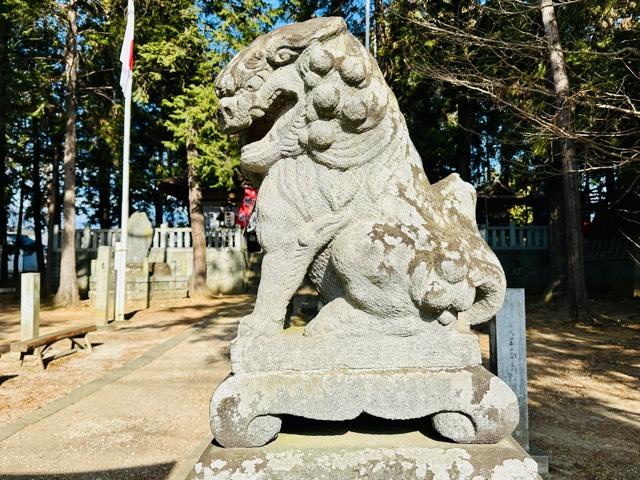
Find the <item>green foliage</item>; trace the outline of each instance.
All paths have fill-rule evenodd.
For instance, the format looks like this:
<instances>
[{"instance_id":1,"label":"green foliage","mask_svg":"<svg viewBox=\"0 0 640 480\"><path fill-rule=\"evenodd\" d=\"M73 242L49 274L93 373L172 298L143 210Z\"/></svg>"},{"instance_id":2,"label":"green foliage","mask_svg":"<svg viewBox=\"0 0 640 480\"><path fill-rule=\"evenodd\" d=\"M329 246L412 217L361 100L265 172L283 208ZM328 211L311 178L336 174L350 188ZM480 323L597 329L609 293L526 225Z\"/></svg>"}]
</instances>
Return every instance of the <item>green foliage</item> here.
<instances>
[{"instance_id":1,"label":"green foliage","mask_svg":"<svg viewBox=\"0 0 640 480\"><path fill-rule=\"evenodd\" d=\"M215 94L212 84L200 83L190 85L184 89L183 93L164 103L172 110L166 124L174 138L164 143L173 151L184 148L190 143L198 148L199 154L196 158L197 163L195 167L202 181L216 187L224 187L229 188L233 187L234 174L239 165L239 154L237 146L237 142L220 132L215 121L215 116L218 106L218 100Z\"/></svg>"},{"instance_id":2,"label":"green foliage","mask_svg":"<svg viewBox=\"0 0 640 480\"><path fill-rule=\"evenodd\" d=\"M219 131L215 118L218 102L214 89L215 76L237 51L273 25L277 12L261 0L253 0L248 2L209 2L199 10L190 5L180 12L180 17L185 23L184 28L165 32L173 35L145 45L140 55L145 63L143 70L149 74L147 84L167 77L159 73L164 71L177 77L180 88L172 97L165 97L161 105L168 112L163 124L171 134L171 138L163 143L171 151L185 151L190 144L195 147L199 154L190 160L196 162L195 169L204 183L214 187L233 187L234 176L239 165L239 151L236 139L230 138ZM145 81L140 89L144 91Z\"/></svg>"},{"instance_id":3,"label":"green foliage","mask_svg":"<svg viewBox=\"0 0 640 480\"><path fill-rule=\"evenodd\" d=\"M553 162L557 134L544 127L556 112L549 80L548 51L542 35L538 3L509 0L443 0L435 2L407 0L371 1L375 18L371 32L379 63L397 98L431 181L436 181L455 170L478 186L501 174L503 183L520 192L544 190L555 173ZM218 102L212 87L215 76L237 51L281 20L304 20L316 15L343 15L354 35L364 38L363 3L359 0L136 0L136 49L131 170L133 208L159 212L155 219L172 221L171 212L179 210L183 200L168 196L162 186L186 177L188 144L199 152L192 159L204 185L231 188L238 168L238 145L234 138L220 134L214 120ZM638 79L640 32L637 1L582 0L558 6L558 18L570 75L578 157L585 170L583 185L593 191L592 184L609 180L604 193L611 203L637 185L640 83ZM1 0L0 5L0 36L7 39L0 47L0 136L0 153L7 168L4 178L9 201L19 186L36 143L42 145L45 176L30 190L51 184L53 159L61 156L63 137L63 43L67 26L61 8L67 0ZM109 226L117 220L119 212L123 109L119 84L119 52L124 31L126 0L78 1L81 58L79 75L78 168L79 212L93 222ZM39 120L39 138L33 138L33 119ZM386 36L376 38L380 25Z\"/></svg>"}]
</instances>

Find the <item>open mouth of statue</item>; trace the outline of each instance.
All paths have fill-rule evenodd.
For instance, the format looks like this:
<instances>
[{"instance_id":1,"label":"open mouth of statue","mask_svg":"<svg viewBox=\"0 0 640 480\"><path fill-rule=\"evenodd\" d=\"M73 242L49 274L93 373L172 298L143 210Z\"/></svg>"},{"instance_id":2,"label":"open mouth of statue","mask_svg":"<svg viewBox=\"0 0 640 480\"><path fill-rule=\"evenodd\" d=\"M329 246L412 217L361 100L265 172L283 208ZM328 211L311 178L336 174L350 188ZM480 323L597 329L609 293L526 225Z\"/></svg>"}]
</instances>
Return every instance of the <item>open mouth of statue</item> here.
<instances>
[{"instance_id":1,"label":"open mouth of statue","mask_svg":"<svg viewBox=\"0 0 640 480\"><path fill-rule=\"evenodd\" d=\"M250 110L252 121L250 126L239 133L239 141L243 151L252 145L264 139L274 128L277 124L283 121L287 113L295 106L297 99L293 93L281 91L275 94L266 110L254 106Z\"/></svg>"}]
</instances>

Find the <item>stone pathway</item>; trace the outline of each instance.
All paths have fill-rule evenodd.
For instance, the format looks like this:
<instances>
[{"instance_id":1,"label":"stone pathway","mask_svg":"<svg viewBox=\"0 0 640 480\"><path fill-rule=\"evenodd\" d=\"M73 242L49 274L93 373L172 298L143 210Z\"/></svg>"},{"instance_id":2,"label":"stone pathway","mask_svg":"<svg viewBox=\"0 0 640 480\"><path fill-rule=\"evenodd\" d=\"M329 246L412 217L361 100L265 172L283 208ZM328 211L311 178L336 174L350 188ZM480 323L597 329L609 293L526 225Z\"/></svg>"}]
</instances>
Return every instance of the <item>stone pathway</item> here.
<instances>
[{"instance_id":1,"label":"stone pathway","mask_svg":"<svg viewBox=\"0 0 640 480\"><path fill-rule=\"evenodd\" d=\"M228 342L234 336L239 312L235 311L233 316L214 316L189 326L148 350L142 355L50 403L0 427L0 478L8 480L45 479L164 479L171 480L184 478L211 437L208 422L208 402L213 389L228 373ZM241 309L251 310L248 301Z\"/></svg>"}]
</instances>

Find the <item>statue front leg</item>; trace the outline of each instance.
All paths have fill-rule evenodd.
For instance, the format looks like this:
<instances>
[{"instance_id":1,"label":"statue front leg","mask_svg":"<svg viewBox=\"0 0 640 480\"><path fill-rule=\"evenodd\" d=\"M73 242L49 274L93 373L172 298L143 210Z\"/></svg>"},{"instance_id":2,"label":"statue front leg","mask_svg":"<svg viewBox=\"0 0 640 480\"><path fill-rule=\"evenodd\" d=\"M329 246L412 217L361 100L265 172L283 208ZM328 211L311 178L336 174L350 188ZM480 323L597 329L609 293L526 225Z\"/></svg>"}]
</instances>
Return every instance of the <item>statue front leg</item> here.
<instances>
[{"instance_id":1,"label":"statue front leg","mask_svg":"<svg viewBox=\"0 0 640 480\"><path fill-rule=\"evenodd\" d=\"M282 332L288 304L301 284L317 249L309 246L304 247L289 244L284 248L280 248L275 251L266 253L262 262L261 277L254 309L252 313L241 320L238 332L238 336L278 335Z\"/></svg>"}]
</instances>

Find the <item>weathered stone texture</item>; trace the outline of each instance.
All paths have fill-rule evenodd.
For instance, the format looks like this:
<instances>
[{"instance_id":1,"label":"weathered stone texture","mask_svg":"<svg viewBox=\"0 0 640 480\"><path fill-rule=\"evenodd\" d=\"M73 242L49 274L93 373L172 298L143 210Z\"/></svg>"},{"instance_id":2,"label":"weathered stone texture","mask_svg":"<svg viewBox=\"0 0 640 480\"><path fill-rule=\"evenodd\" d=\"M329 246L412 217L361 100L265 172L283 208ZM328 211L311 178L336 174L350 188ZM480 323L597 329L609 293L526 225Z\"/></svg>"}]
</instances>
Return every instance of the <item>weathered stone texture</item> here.
<instances>
[{"instance_id":1,"label":"weathered stone texture","mask_svg":"<svg viewBox=\"0 0 640 480\"><path fill-rule=\"evenodd\" d=\"M153 227L145 212L134 212L130 217L128 221L127 252L127 263L131 263L135 264L142 263L147 257L153 241Z\"/></svg>"},{"instance_id":2,"label":"weathered stone texture","mask_svg":"<svg viewBox=\"0 0 640 480\"><path fill-rule=\"evenodd\" d=\"M305 331L308 336L335 336L373 334L407 336L422 332L438 334L432 327L454 323L459 314L470 324L488 320L501 307L506 282L499 262L478 231L475 221L475 190L455 174L430 186L400 110L374 59L348 31L341 18L321 18L281 28L259 38L237 55L217 78L216 85L220 99L219 120L224 131L241 134L241 167L260 184L257 206L259 240L265 252L255 311L243 319L239 333L244 336L280 335L288 303L307 272L327 304Z\"/></svg>"},{"instance_id":3,"label":"weathered stone texture","mask_svg":"<svg viewBox=\"0 0 640 480\"><path fill-rule=\"evenodd\" d=\"M518 407L514 394L503 382L481 367L478 343L469 331L469 325L489 320L499 309L504 299L505 279L500 263L482 238L475 221L476 191L454 174L430 186L397 103L372 56L348 31L341 18L320 18L280 28L257 39L233 59L215 81L220 102L219 123L227 133L240 133L242 169L261 186L257 199L258 237L265 253L254 312L242 319L231 352L233 374L217 388L211 403L211 425L217 440L226 447L261 446L277 435L284 414L324 420L351 420L363 412L386 419L415 419L430 417L436 431L455 442L494 443L510 435L518 421ZM306 274L317 288L324 305L302 333L283 329L288 305Z\"/></svg>"},{"instance_id":4,"label":"weathered stone texture","mask_svg":"<svg viewBox=\"0 0 640 480\"><path fill-rule=\"evenodd\" d=\"M310 337L302 335L301 328L291 327L282 336L266 337L257 340L250 337L239 337L231 344L231 357L232 369L234 373L253 372L322 371L340 369L369 369L436 368L459 368L481 364L479 343L476 335L470 332L462 333L452 329L441 331L436 335L423 333L407 337L377 335L366 337L366 342L360 337Z\"/></svg>"},{"instance_id":5,"label":"weathered stone texture","mask_svg":"<svg viewBox=\"0 0 640 480\"><path fill-rule=\"evenodd\" d=\"M190 480L260 480L264 479L293 480L309 479L318 480L479 480L539 480L536 463L510 438L494 445L459 445L431 440L416 432L399 434L367 435L350 431L341 435L323 436L312 436L284 434L275 442L264 447L251 449L224 449L211 445L206 449L189 477Z\"/></svg>"},{"instance_id":6,"label":"weathered stone texture","mask_svg":"<svg viewBox=\"0 0 640 480\"><path fill-rule=\"evenodd\" d=\"M419 419L433 415L434 428L443 436L456 442L471 443L494 443L509 435L518 423L518 407L516 397L506 384L480 366L461 369L420 369L365 371L339 370L327 372L275 373L253 373L232 375L218 387L211 400L211 425L217 440L222 446L239 447L261 446L273 439L280 430L280 420L277 415L286 414L315 419L339 421L353 419L364 412L383 419Z\"/></svg>"}]
</instances>

